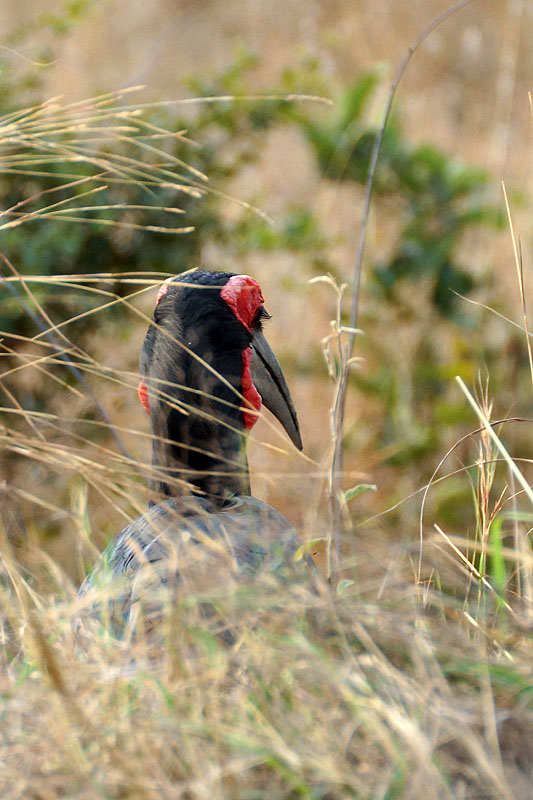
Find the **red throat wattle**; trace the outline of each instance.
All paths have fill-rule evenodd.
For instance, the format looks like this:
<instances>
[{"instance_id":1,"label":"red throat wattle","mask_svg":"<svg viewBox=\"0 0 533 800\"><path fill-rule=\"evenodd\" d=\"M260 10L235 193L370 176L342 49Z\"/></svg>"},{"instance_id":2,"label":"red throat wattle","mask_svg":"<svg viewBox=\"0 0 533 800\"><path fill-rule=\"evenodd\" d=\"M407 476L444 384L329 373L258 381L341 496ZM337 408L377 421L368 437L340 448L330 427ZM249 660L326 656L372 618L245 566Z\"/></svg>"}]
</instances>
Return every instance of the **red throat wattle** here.
<instances>
[{"instance_id":1,"label":"red throat wattle","mask_svg":"<svg viewBox=\"0 0 533 800\"><path fill-rule=\"evenodd\" d=\"M137 391L139 399L145 410L148 414L152 414L149 403L148 391L144 379L141 379L138 385Z\"/></svg>"},{"instance_id":2,"label":"red throat wattle","mask_svg":"<svg viewBox=\"0 0 533 800\"><path fill-rule=\"evenodd\" d=\"M245 400L245 406L249 404L255 411L259 412L262 405L262 399L253 383L250 370L252 355L251 348L246 348L243 353L242 393ZM243 416L246 429L250 430L257 421L258 415L245 410Z\"/></svg>"},{"instance_id":3,"label":"red throat wattle","mask_svg":"<svg viewBox=\"0 0 533 800\"><path fill-rule=\"evenodd\" d=\"M165 280L160 286L156 298L156 306L161 299L169 290L169 284L175 279L171 277Z\"/></svg>"}]
</instances>

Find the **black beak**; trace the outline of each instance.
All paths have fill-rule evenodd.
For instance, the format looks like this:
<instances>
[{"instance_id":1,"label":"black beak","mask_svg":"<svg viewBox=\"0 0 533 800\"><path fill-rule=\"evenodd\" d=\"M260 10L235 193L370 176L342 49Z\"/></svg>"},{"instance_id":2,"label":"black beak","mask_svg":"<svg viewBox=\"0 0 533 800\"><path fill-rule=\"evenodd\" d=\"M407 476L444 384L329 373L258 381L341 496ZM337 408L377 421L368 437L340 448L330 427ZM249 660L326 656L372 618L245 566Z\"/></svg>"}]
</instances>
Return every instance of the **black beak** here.
<instances>
[{"instance_id":1,"label":"black beak","mask_svg":"<svg viewBox=\"0 0 533 800\"><path fill-rule=\"evenodd\" d=\"M251 376L254 384L261 397L264 404L274 415L282 425L293 443L299 450L303 449L296 412L285 379L278 362L274 354L262 332L254 331L251 343L252 349Z\"/></svg>"}]
</instances>

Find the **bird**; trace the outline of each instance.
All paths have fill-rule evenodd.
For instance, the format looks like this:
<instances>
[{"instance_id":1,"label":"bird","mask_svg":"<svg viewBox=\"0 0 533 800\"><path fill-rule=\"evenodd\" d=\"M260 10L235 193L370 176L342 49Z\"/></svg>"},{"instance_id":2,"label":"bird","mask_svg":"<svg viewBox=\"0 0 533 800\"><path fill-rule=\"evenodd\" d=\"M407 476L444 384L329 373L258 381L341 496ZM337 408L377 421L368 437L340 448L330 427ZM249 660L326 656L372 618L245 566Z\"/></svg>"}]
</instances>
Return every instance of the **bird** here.
<instances>
[{"instance_id":1,"label":"bird","mask_svg":"<svg viewBox=\"0 0 533 800\"><path fill-rule=\"evenodd\" d=\"M86 603L106 586L106 601L96 599L84 606L89 616L105 617L115 635L122 636L142 621L144 633L155 629L164 614L163 592L196 592L227 584L233 580L250 580L265 572L286 577L308 561L293 527L280 512L251 495L246 449L247 436L256 422L263 404L274 414L298 451L303 448L297 416L283 372L264 334L263 323L270 319L259 283L250 276L228 272L196 270L167 279L159 288L154 312L141 349L138 397L150 416L152 431L151 499L147 511L125 527L108 545L96 566L83 583L78 594Z\"/></svg>"}]
</instances>

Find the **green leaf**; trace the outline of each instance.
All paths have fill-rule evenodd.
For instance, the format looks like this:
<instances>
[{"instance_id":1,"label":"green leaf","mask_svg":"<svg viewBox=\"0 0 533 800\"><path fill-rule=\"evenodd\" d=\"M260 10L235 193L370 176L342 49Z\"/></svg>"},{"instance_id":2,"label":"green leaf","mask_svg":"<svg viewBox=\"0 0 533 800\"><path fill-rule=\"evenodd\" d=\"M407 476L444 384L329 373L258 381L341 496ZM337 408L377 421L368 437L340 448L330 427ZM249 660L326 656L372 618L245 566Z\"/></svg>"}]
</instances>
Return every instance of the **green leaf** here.
<instances>
[{"instance_id":1,"label":"green leaf","mask_svg":"<svg viewBox=\"0 0 533 800\"><path fill-rule=\"evenodd\" d=\"M342 579L337 586L336 590L337 596L341 596L346 593L349 588L354 585L354 581L350 579Z\"/></svg>"},{"instance_id":2,"label":"green leaf","mask_svg":"<svg viewBox=\"0 0 533 800\"><path fill-rule=\"evenodd\" d=\"M309 552L316 544L327 541L327 537L318 537L307 541L300 545L294 554L293 561L296 562L302 560L303 556Z\"/></svg>"},{"instance_id":3,"label":"green leaf","mask_svg":"<svg viewBox=\"0 0 533 800\"><path fill-rule=\"evenodd\" d=\"M377 486L374 484L360 484L347 490L343 494L344 499L346 503L369 491L377 491Z\"/></svg>"},{"instance_id":4,"label":"green leaf","mask_svg":"<svg viewBox=\"0 0 533 800\"><path fill-rule=\"evenodd\" d=\"M339 123L339 132L342 133L346 127L356 120L360 118L364 110L365 106L380 80L379 75L375 72L369 72L357 78L353 83L349 85L345 91L342 101Z\"/></svg>"}]
</instances>

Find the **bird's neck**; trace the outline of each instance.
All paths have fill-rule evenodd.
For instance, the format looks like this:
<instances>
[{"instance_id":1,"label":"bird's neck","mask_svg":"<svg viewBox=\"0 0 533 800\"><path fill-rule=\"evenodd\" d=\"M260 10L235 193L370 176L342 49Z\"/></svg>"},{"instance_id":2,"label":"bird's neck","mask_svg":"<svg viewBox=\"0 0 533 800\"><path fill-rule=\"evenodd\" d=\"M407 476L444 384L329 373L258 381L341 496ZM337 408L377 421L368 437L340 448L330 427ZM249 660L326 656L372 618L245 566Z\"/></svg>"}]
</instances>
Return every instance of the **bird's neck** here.
<instances>
[{"instance_id":1,"label":"bird's neck","mask_svg":"<svg viewBox=\"0 0 533 800\"><path fill-rule=\"evenodd\" d=\"M152 488L157 497L174 496L191 491L204 495L215 505L221 505L232 495L250 495L249 475L245 449L246 443L242 413L239 409L240 402L235 390L241 392L242 370L242 350L222 351L218 358L207 352L202 353L200 348L195 348L197 355L216 366L219 375L214 374L202 363L186 353L181 353L179 361L175 359L173 366L164 370L166 384L157 387L165 394L152 403L153 450L152 455Z\"/></svg>"}]
</instances>

